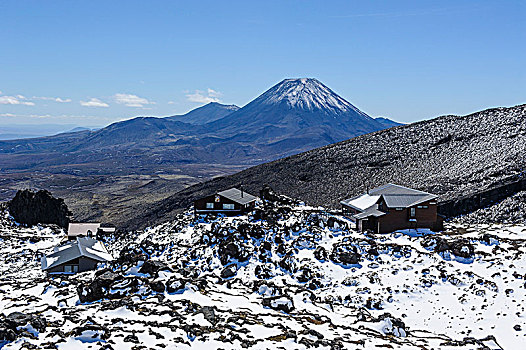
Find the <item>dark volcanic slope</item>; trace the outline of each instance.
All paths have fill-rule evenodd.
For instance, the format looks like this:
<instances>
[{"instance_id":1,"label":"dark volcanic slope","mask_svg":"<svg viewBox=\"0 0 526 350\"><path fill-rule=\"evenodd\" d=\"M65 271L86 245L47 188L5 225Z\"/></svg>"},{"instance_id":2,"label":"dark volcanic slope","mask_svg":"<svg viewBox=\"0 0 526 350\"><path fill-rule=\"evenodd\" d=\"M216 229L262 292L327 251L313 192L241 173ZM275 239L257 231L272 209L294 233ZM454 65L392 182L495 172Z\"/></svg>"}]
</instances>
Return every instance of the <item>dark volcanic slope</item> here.
<instances>
[{"instance_id":1,"label":"dark volcanic slope","mask_svg":"<svg viewBox=\"0 0 526 350\"><path fill-rule=\"evenodd\" d=\"M303 200L310 204L337 207L340 199L362 192L365 181L369 182L371 186L394 182L441 195L441 201L469 196L509 181L516 181L525 174L526 158L526 104L513 107L489 109L466 116L447 116L376 132L269 163L250 168L234 175L209 181L188 188L166 199L153 209L128 223L128 227L137 227L172 218L176 211L191 204L192 200L218 190L243 184L246 190L255 194L263 184L269 184L277 191Z\"/></svg>"}]
</instances>

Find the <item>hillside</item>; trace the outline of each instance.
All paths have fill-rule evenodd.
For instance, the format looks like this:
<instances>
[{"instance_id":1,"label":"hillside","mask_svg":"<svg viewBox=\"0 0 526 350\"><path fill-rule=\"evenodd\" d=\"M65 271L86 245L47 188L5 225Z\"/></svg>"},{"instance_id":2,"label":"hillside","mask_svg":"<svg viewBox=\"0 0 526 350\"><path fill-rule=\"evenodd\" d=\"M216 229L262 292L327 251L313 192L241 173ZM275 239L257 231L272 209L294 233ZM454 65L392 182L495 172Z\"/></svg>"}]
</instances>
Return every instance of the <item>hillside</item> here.
<instances>
[{"instance_id":1,"label":"hillside","mask_svg":"<svg viewBox=\"0 0 526 350\"><path fill-rule=\"evenodd\" d=\"M63 231L49 226L19 227L0 211L0 226L3 248L0 252L3 293L0 293L0 345L5 349L82 349L86 348L127 350L150 349L405 349L484 350L521 349L525 347L524 286L526 226L522 225L463 226L448 225L445 232L436 234L427 230L409 230L383 235L362 234L353 230L343 218L322 213L313 215L306 206L269 203L247 216L195 220L190 213L179 214L173 221L141 232L105 237L106 244L116 260L98 266L97 270L66 276L47 276L40 270L39 257L50 254L63 237Z\"/></svg>"},{"instance_id":2,"label":"hillside","mask_svg":"<svg viewBox=\"0 0 526 350\"><path fill-rule=\"evenodd\" d=\"M362 192L367 184L374 186L389 182L393 182L440 195L440 201L458 200L504 184L517 182L523 177L526 164L526 104L508 108L494 108L464 116L444 116L430 120L383 130L248 169L228 177L217 178L185 189L166 199L151 209L128 222L128 227L140 227L173 218L176 212L190 205L193 200L219 190L242 184L248 192L256 194L264 184L268 184L277 191L303 200L309 204L338 208L340 200Z\"/></svg>"}]
</instances>

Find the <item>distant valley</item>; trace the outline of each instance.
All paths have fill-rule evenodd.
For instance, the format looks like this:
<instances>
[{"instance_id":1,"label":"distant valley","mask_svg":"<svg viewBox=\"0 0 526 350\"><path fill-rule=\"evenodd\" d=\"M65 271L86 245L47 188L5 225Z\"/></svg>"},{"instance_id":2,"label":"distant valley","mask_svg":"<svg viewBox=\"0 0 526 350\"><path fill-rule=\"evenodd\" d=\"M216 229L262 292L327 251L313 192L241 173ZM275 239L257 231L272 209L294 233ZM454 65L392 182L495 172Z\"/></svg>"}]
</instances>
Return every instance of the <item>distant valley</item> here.
<instances>
[{"instance_id":1,"label":"distant valley","mask_svg":"<svg viewBox=\"0 0 526 350\"><path fill-rule=\"evenodd\" d=\"M20 140L0 141L1 200L9 200L17 189L27 187L48 189L56 195L64 198L78 219L117 223L130 216L143 205L151 205L186 187L214 177L232 174L247 167L289 156L399 124L384 118L372 118L335 93L316 79L285 79L242 108L236 106L211 103L183 115L163 118L140 117L112 124L97 131L85 130L60 134L54 136Z\"/></svg>"}]
</instances>

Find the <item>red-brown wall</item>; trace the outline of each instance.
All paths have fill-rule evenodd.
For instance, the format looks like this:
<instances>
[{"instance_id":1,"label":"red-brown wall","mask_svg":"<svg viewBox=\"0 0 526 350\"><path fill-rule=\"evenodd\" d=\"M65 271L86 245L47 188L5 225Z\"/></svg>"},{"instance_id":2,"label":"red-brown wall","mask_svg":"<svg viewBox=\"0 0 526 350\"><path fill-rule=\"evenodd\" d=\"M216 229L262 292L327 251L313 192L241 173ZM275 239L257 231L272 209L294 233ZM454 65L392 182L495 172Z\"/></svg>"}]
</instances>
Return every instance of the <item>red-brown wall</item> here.
<instances>
[{"instance_id":1,"label":"red-brown wall","mask_svg":"<svg viewBox=\"0 0 526 350\"><path fill-rule=\"evenodd\" d=\"M415 216L416 222L409 221L409 207L399 211L394 208L389 208L387 214L378 218L380 225L380 233L389 233L400 229L417 228L422 228L437 229L437 208L436 201L434 200L419 204L419 206L428 206L428 209L418 208L414 206L416 211ZM429 204L434 203L436 204Z\"/></svg>"}]
</instances>

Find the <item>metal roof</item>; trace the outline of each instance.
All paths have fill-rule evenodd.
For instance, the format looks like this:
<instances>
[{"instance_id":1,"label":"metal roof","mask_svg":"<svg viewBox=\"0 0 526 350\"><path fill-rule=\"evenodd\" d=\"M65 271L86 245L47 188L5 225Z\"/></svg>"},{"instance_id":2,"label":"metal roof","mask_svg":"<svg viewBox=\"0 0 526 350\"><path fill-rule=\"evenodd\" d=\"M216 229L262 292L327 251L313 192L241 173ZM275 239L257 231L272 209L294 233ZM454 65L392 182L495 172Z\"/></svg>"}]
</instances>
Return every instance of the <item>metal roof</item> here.
<instances>
[{"instance_id":1,"label":"metal roof","mask_svg":"<svg viewBox=\"0 0 526 350\"><path fill-rule=\"evenodd\" d=\"M387 214L386 212L381 211L377 209L377 205L374 205L369 208L367 208L364 212L354 215L354 218L359 219L361 219L372 216L379 217L380 217Z\"/></svg>"},{"instance_id":2,"label":"metal roof","mask_svg":"<svg viewBox=\"0 0 526 350\"><path fill-rule=\"evenodd\" d=\"M114 260L113 258L102 243L94 239L87 237L78 237L76 242L71 242L54 248L54 253L47 255L41 259L42 270L47 270L75 259L82 257L90 258L91 259L102 262Z\"/></svg>"},{"instance_id":3,"label":"metal roof","mask_svg":"<svg viewBox=\"0 0 526 350\"><path fill-rule=\"evenodd\" d=\"M438 196L432 194L403 186L390 183L376 188L369 191L369 195L430 195L436 197Z\"/></svg>"},{"instance_id":4,"label":"metal roof","mask_svg":"<svg viewBox=\"0 0 526 350\"><path fill-rule=\"evenodd\" d=\"M387 207L392 208L405 208L409 207L431 200L436 198L436 196L428 194L429 195L382 195L386 203Z\"/></svg>"},{"instance_id":5,"label":"metal roof","mask_svg":"<svg viewBox=\"0 0 526 350\"><path fill-rule=\"evenodd\" d=\"M100 223L69 223L68 228L68 236L79 236L83 235L86 236L90 230L92 234L96 234L101 225Z\"/></svg>"},{"instance_id":6,"label":"metal roof","mask_svg":"<svg viewBox=\"0 0 526 350\"><path fill-rule=\"evenodd\" d=\"M363 194L340 202L341 204L349 206L365 213L369 208L374 207L376 208L376 204L381 196L389 208L407 208L437 198L437 196L429 193L390 183L370 190L369 193Z\"/></svg>"},{"instance_id":7,"label":"metal roof","mask_svg":"<svg viewBox=\"0 0 526 350\"><path fill-rule=\"evenodd\" d=\"M384 199L388 207L393 208L399 207L401 208L405 208L409 207L437 198L437 196L429 193L417 190L394 184L389 183L383 186L375 188L368 193L371 195L381 195Z\"/></svg>"},{"instance_id":8,"label":"metal roof","mask_svg":"<svg viewBox=\"0 0 526 350\"><path fill-rule=\"evenodd\" d=\"M224 197L235 202L243 205L254 201L258 198L244 191L242 191L236 188L232 188L227 190L217 193L217 195Z\"/></svg>"},{"instance_id":9,"label":"metal roof","mask_svg":"<svg viewBox=\"0 0 526 350\"><path fill-rule=\"evenodd\" d=\"M377 202L380 197L379 195L373 196L372 196L368 194L363 194L349 199L343 200L340 202L343 206L344 205L348 206L359 211L363 211L377 203Z\"/></svg>"}]
</instances>

